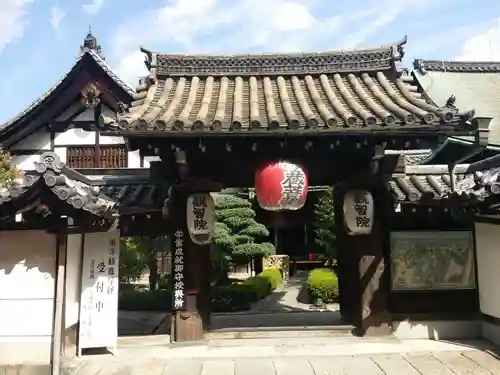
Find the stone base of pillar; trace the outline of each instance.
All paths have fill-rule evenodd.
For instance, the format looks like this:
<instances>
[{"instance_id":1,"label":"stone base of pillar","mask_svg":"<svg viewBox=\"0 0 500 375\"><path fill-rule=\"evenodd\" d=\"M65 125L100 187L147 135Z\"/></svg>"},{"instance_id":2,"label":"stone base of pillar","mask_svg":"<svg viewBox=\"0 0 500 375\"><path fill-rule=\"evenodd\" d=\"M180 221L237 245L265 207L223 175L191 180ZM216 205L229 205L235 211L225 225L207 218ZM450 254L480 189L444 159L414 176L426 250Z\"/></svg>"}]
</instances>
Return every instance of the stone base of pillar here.
<instances>
[{"instance_id":1,"label":"stone base of pillar","mask_svg":"<svg viewBox=\"0 0 500 375\"><path fill-rule=\"evenodd\" d=\"M178 342L182 342L197 341L203 340L204 336L204 332L202 318L200 314L197 312L184 311L186 312L177 312L172 315L171 328L172 341Z\"/></svg>"}]
</instances>

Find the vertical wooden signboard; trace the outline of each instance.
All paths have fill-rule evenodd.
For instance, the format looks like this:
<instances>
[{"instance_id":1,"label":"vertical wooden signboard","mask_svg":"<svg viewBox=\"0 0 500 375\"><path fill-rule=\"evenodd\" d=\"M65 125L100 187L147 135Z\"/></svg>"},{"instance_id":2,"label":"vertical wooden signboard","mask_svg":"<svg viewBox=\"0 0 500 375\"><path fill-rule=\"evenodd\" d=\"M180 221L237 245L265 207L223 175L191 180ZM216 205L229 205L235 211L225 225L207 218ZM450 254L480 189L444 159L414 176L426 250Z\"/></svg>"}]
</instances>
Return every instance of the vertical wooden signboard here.
<instances>
[{"instance_id":1,"label":"vertical wooden signboard","mask_svg":"<svg viewBox=\"0 0 500 375\"><path fill-rule=\"evenodd\" d=\"M85 234L83 254L83 261L81 287L80 310L79 350L87 348L116 347L118 332L118 294L119 248L120 234L118 230L110 232Z\"/></svg>"}]
</instances>

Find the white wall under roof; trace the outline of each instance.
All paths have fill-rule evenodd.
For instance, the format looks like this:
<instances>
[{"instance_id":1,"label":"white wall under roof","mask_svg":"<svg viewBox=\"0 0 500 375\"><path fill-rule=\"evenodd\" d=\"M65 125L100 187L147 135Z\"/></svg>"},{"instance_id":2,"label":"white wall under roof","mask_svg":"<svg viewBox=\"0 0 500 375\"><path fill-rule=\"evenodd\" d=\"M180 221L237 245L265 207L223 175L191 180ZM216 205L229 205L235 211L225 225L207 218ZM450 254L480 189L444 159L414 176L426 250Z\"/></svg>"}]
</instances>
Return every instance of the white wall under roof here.
<instances>
[{"instance_id":1,"label":"white wall under roof","mask_svg":"<svg viewBox=\"0 0 500 375\"><path fill-rule=\"evenodd\" d=\"M41 231L0 231L0 364L8 364L29 363L48 364L50 359L53 319L54 289L56 266L56 235Z\"/></svg>"}]
</instances>

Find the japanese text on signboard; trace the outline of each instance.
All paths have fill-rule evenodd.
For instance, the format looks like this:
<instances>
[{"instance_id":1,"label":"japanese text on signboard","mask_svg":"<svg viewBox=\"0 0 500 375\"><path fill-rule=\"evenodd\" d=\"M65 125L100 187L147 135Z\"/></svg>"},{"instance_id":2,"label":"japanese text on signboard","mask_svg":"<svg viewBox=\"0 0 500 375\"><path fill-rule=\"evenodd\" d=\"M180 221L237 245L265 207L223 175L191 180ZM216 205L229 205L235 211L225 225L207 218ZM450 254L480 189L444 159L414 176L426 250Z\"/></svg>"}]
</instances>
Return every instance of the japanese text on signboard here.
<instances>
[{"instance_id":1,"label":"japanese text on signboard","mask_svg":"<svg viewBox=\"0 0 500 375\"><path fill-rule=\"evenodd\" d=\"M207 233L209 230L207 221L205 217L207 209L206 195L202 194L196 194L192 196L192 211L194 219L192 225L192 229L193 233Z\"/></svg>"},{"instance_id":2,"label":"japanese text on signboard","mask_svg":"<svg viewBox=\"0 0 500 375\"><path fill-rule=\"evenodd\" d=\"M285 168L283 172L284 176L281 182L282 194L282 204L298 204L301 196L304 192L306 180L306 177L303 171L297 166L292 166L289 168Z\"/></svg>"},{"instance_id":3,"label":"japanese text on signboard","mask_svg":"<svg viewBox=\"0 0 500 375\"><path fill-rule=\"evenodd\" d=\"M118 283L119 247L119 232L115 232L92 234L86 235L84 243L83 256L82 291L80 309L80 325L79 348L104 347L116 345L117 331Z\"/></svg>"},{"instance_id":4,"label":"japanese text on signboard","mask_svg":"<svg viewBox=\"0 0 500 375\"><path fill-rule=\"evenodd\" d=\"M368 196L368 192L364 191L358 191L354 196L354 209L356 213L356 226L359 228L370 228L371 224L371 220L369 216L369 213L371 201Z\"/></svg>"},{"instance_id":5,"label":"japanese text on signboard","mask_svg":"<svg viewBox=\"0 0 500 375\"><path fill-rule=\"evenodd\" d=\"M173 269L173 310L179 310L184 309L185 305L185 292L184 269L184 253L183 249L184 245L183 231L178 229L175 233L174 246Z\"/></svg>"}]
</instances>

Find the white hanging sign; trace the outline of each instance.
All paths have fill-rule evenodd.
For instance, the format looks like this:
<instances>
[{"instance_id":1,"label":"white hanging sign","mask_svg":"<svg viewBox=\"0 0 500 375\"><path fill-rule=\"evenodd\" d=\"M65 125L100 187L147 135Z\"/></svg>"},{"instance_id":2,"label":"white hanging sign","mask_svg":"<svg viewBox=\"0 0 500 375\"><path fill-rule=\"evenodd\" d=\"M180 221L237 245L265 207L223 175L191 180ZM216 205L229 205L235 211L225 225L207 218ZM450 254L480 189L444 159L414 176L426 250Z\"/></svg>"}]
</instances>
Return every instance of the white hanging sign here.
<instances>
[{"instance_id":1,"label":"white hanging sign","mask_svg":"<svg viewBox=\"0 0 500 375\"><path fill-rule=\"evenodd\" d=\"M184 236L183 231L179 229L174 234L174 253L172 265L173 289L172 307L173 311L178 310L184 310L186 306L184 271Z\"/></svg>"},{"instance_id":2,"label":"white hanging sign","mask_svg":"<svg viewBox=\"0 0 500 375\"><path fill-rule=\"evenodd\" d=\"M84 235L83 261L81 286L79 340L79 350L86 348L116 347L118 334L118 289L119 281L118 277L119 267L120 232L115 230L110 232L90 233Z\"/></svg>"},{"instance_id":3,"label":"white hanging sign","mask_svg":"<svg viewBox=\"0 0 500 375\"><path fill-rule=\"evenodd\" d=\"M353 235L363 235L370 234L372 230L374 218L374 203L372 194L366 190L350 190L345 194L343 207L344 219L348 234Z\"/></svg>"},{"instance_id":4,"label":"white hanging sign","mask_svg":"<svg viewBox=\"0 0 500 375\"><path fill-rule=\"evenodd\" d=\"M187 219L187 226L190 237L193 242L199 244L205 244L211 241L215 219L215 209L213 197L208 193L197 193L189 196L187 200L187 211L186 215Z\"/></svg>"}]
</instances>

